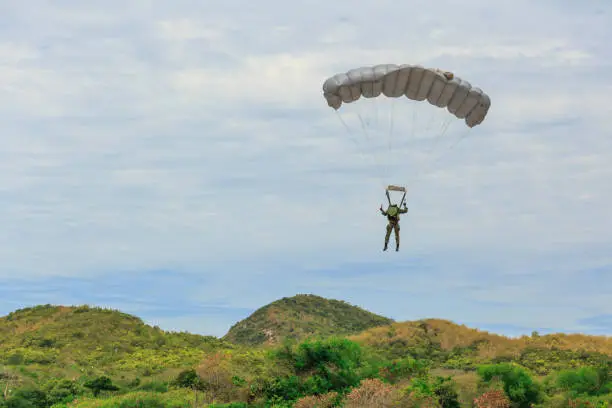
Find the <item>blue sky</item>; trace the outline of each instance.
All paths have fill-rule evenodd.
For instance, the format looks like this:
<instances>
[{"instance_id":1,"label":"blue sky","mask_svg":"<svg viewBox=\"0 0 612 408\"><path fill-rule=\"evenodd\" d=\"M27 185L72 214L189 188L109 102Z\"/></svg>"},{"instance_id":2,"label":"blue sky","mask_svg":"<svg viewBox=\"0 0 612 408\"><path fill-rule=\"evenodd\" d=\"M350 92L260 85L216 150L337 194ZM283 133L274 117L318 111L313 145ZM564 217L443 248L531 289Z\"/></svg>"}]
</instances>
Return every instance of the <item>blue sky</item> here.
<instances>
[{"instance_id":1,"label":"blue sky","mask_svg":"<svg viewBox=\"0 0 612 408\"><path fill-rule=\"evenodd\" d=\"M401 321L436 316L510 335L539 330L612 334L612 140L611 71L612 3L603 0L498 2L465 0L459 9L452 0L399 2L238 0L199 2L100 1L26 2L11 0L0 3L0 316L21 307L39 304L92 304L117 308L167 329L222 336L232 324L269 301L303 292L341 299ZM439 121L450 115L428 106L396 101L392 104L394 157L368 143L387 140L388 132L369 140L358 126L348 133L321 95L325 78L352 68L382 63L413 63L451 71L489 93L493 104L485 122L468 133L457 119L438 140L427 135L430 113ZM409 213L402 218L402 250L398 253L381 252L385 221L378 212L386 182L409 185ZM370 100L353 105L374 120L388 120ZM350 108L339 112L351 124ZM413 134L412 119L423 125Z\"/></svg>"}]
</instances>

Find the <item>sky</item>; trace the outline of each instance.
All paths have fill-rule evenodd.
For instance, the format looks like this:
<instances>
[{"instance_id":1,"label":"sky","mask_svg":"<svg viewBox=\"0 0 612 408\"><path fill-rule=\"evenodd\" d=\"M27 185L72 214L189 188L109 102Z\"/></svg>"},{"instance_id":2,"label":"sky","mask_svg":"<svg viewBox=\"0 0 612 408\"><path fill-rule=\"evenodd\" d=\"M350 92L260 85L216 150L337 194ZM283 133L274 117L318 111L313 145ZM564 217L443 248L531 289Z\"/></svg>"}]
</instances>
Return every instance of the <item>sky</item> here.
<instances>
[{"instance_id":1,"label":"sky","mask_svg":"<svg viewBox=\"0 0 612 408\"><path fill-rule=\"evenodd\" d=\"M612 335L612 107L609 96L612 90L612 3L606 0L426 1L307 0L300 2L230 0L218 1L71 0L60 2L6 0L0 6L0 315L36 304L93 305L118 309L164 329L222 336L236 322L273 300L305 292L342 300L400 321L438 317L507 335L560 331ZM324 100L321 87L327 77L358 67L389 63L421 65L446 70L484 90L493 101L485 122L471 129L443 109L402 99L361 100L335 111ZM408 214L401 216L401 251L382 252L386 221L379 212L386 184L407 185Z\"/></svg>"}]
</instances>

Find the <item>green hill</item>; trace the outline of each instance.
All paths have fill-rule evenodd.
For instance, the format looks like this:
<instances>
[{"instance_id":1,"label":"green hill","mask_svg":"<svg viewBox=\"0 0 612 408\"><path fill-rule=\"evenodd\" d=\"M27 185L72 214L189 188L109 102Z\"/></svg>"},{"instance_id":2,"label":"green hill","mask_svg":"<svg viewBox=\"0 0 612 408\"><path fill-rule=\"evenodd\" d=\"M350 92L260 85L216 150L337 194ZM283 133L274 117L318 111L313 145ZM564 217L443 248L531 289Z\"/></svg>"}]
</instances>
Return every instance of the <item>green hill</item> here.
<instances>
[{"instance_id":1,"label":"green hill","mask_svg":"<svg viewBox=\"0 0 612 408\"><path fill-rule=\"evenodd\" d=\"M248 345L277 344L284 339L300 340L310 336L324 337L332 335L344 335L355 334L370 328L391 324L393 320L373 313L339 300L328 299L313 295L297 295L292 297L277 300L257 310L247 318L233 325L223 339L238 344Z\"/></svg>"},{"instance_id":2,"label":"green hill","mask_svg":"<svg viewBox=\"0 0 612 408\"><path fill-rule=\"evenodd\" d=\"M51 375L74 376L86 373L121 372L130 375L150 374L172 368L188 367L198 362L207 351L231 347L213 336L203 336L186 333L165 332L159 328L144 324L140 318L114 310L87 306L72 307L45 305L17 310L0 319L0 361L10 366L28 366Z\"/></svg>"}]
</instances>

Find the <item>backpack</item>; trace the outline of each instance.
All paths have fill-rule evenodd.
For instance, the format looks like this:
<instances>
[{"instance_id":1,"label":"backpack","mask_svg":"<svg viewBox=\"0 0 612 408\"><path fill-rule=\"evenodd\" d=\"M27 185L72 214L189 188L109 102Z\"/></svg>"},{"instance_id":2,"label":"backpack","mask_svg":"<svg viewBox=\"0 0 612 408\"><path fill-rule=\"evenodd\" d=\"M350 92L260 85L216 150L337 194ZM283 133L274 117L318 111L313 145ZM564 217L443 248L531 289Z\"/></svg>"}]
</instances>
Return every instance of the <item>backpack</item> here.
<instances>
[{"instance_id":1,"label":"backpack","mask_svg":"<svg viewBox=\"0 0 612 408\"><path fill-rule=\"evenodd\" d=\"M393 204L388 207L387 211L386 211L388 216L395 217L397 216L399 212L399 208L397 205Z\"/></svg>"}]
</instances>

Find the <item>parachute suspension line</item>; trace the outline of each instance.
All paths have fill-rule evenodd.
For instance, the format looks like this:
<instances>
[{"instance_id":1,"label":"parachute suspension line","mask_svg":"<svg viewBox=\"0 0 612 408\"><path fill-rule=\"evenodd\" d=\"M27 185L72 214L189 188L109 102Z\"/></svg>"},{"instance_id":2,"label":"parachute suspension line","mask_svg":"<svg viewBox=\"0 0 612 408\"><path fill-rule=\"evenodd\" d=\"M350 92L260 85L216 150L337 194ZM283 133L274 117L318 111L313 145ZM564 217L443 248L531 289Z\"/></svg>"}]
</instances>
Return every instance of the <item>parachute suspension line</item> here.
<instances>
[{"instance_id":1,"label":"parachute suspension line","mask_svg":"<svg viewBox=\"0 0 612 408\"><path fill-rule=\"evenodd\" d=\"M419 105L413 103L414 107L414 109L412 109L412 125L410 138L408 142L413 139L415 138L416 126L417 114L417 110L419 107Z\"/></svg>"},{"instance_id":2,"label":"parachute suspension line","mask_svg":"<svg viewBox=\"0 0 612 408\"><path fill-rule=\"evenodd\" d=\"M382 133L379 125L380 119L380 102L375 98L367 98L364 102L372 102L374 105L374 114L372 118L372 111L367 109L368 103L363 103L361 104L357 103L354 105L357 117L359 119L366 145L371 146L373 151L369 155L377 170L376 178L380 180L382 186L386 188L388 180L384 180L387 173L387 167L380 161L385 159L377 147L376 141L382 139L376 136L377 133ZM376 133L373 136L371 133L372 132Z\"/></svg>"},{"instance_id":3,"label":"parachute suspension line","mask_svg":"<svg viewBox=\"0 0 612 408\"><path fill-rule=\"evenodd\" d=\"M393 125L395 101L393 98L390 103L391 105L389 112L388 133L387 137L388 139L388 158L386 161L386 167L387 169L385 174L391 176L391 171L390 173L389 168L393 169L395 163L394 161L395 157L393 153Z\"/></svg>"},{"instance_id":4,"label":"parachute suspension line","mask_svg":"<svg viewBox=\"0 0 612 408\"><path fill-rule=\"evenodd\" d=\"M471 129L466 129L455 142L450 145L443 153L443 155L454 148L456 146L469 134L470 130Z\"/></svg>"},{"instance_id":5,"label":"parachute suspension line","mask_svg":"<svg viewBox=\"0 0 612 408\"><path fill-rule=\"evenodd\" d=\"M374 105L375 125L374 125L378 130L379 126L379 108L377 100L377 98L371 98L371 99L373 102Z\"/></svg>"},{"instance_id":6,"label":"parachute suspension line","mask_svg":"<svg viewBox=\"0 0 612 408\"><path fill-rule=\"evenodd\" d=\"M382 174L379 173L377 176L381 181L382 185L385 186L384 175L384 166L381 165L380 160L375 151L373 153L375 165L381 171L382 169ZM372 140L368 131L368 127L361 114L359 112L357 115L361 124L362 129L367 143ZM376 150L375 148L372 150Z\"/></svg>"},{"instance_id":7,"label":"parachute suspension line","mask_svg":"<svg viewBox=\"0 0 612 408\"><path fill-rule=\"evenodd\" d=\"M414 176L409 184L412 189L418 182L420 175L424 173L428 173L431 169L440 159L444 155L444 151L440 156L431 160L426 160L426 165L420 166L419 165L419 169ZM432 147L426 152L428 155L432 154L435 150L439 142L447 132L454 118L446 118L442 123L439 131L436 136ZM466 130L469 131L469 129Z\"/></svg>"},{"instance_id":8,"label":"parachute suspension line","mask_svg":"<svg viewBox=\"0 0 612 408\"><path fill-rule=\"evenodd\" d=\"M460 133L459 137L448 147L442 151L440 155L436 158L432 164L433 165L443 158L446 154L462 141L469 133L471 129L467 127L467 129Z\"/></svg>"},{"instance_id":9,"label":"parachute suspension line","mask_svg":"<svg viewBox=\"0 0 612 408\"><path fill-rule=\"evenodd\" d=\"M442 121L439 132L437 132L436 136L435 136L433 145L429 150L428 148L427 154L434 152L441 138L445 135L449 128L453 120L453 118L447 118Z\"/></svg>"},{"instance_id":10,"label":"parachute suspension line","mask_svg":"<svg viewBox=\"0 0 612 408\"><path fill-rule=\"evenodd\" d=\"M348 125L344 120L338 110L335 110L335 112L338 118L346 130L349 135L351 140L355 145L355 146L359 147L357 142L354 136L354 134Z\"/></svg>"},{"instance_id":11,"label":"parachute suspension line","mask_svg":"<svg viewBox=\"0 0 612 408\"><path fill-rule=\"evenodd\" d=\"M428 140L423 141L424 148L421 152L425 155L424 162L427 163L429 157L431 157L432 152L436 149L439 139L443 134L445 130L444 128L444 124L446 120L450 120L447 118L441 119L439 128L437 132L431 132L432 134L430 138L430 130L434 122L437 111L432 111L429 116L429 118L427 121L427 125L423 131L423 133ZM416 170L414 177L417 177L424 166L421 164Z\"/></svg>"},{"instance_id":12,"label":"parachute suspension line","mask_svg":"<svg viewBox=\"0 0 612 408\"><path fill-rule=\"evenodd\" d=\"M448 148L443 150L441 154L434 160L433 160L428 167L428 171L430 169L439 161L450 151L460 143L469 133L471 129L469 128L461 132L459 136ZM419 181L416 177L411 184L411 187L413 190L420 180Z\"/></svg>"},{"instance_id":13,"label":"parachute suspension line","mask_svg":"<svg viewBox=\"0 0 612 408\"><path fill-rule=\"evenodd\" d=\"M432 111L432 112L427 123L425 130L425 132L428 132L431 128L434 122L435 118L435 111Z\"/></svg>"},{"instance_id":14,"label":"parachute suspension line","mask_svg":"<svg viewBox=\"0 0 612 408\"><path fill-rule=\"evenodd\" d=\"M436 120L436 111L431 112L428 119L424 115L422 111L428 109L419 102L421 101L411 101L414 107L412 110L413 114L411 139L414 139L414 145L413 154L424 153L426 154L434 148L430 144L434 144L435 140L428 141L427 139L430 139L429 131ZM410 180L406 183L409 185L413 184L415 179L417 178L422 171L423 166L422 164L416 165L417 161L414 160L410 170L411 175ZM423 148L430 145L430 149ZM417 122L421 122L420 127ZM409 145L410 141L409 139L407 145ZM424 146L419 148L420 144Z\"/></svg>"},{"instance_id":15,"label":"parachute suspension line","mask_svg":"<svg viewBox=\"0 0 612 408\"><path fill-rule=\"evenodd\" d=\"M357 112L354 112L359 120L362 130L362 136L365 141L365 145L353 139L353 141L359 148L359 152L364 161L369 162L374 165L377 169L375 176L379 181L382 186L387 186L384 177L380 174L382 166L379 159L375 153L369 154L364 153L371 139L368 130L369 124L363 117L361 113L363 107L359 104L352 105ZM353 137L354 135L356 139L362 139L355 136L348 124L342 118L342 116L337 109L336 113L345 127ZM365 159L367 155L370 159Z\"/></svg>"},{"instance_id":16,"label":"parachute suspension line","mask_svg":"<svg viewBox=\"0 0 612 408\"><path fill-rule=\"evenodd\" d=\"M391 103L391 108L389 116L389 135L392 139L393 134L394 126L393 128L394 124L393 118L394 120L394 114L395 100L392 100ZM391 147L391 143L390 141L390 145Z\"/></svg>"},{"instance_id":17,"label":"parachute suspension line","mask_svg":"<svg viewBox=\"0 0 612 408\"><path fill-rule=\"evenodd\" d=\"M356 138L354 133L342 117L338 110L335 110L336 115L346 130L349 135L351 140L357 148L358 153L366 163L368 160L367 156L364 152L364 146L359 143ZM380 183L384 185L385 184L384 179L377 175Z\"/></svg>"},{"instance_id":18,"label":"parachute suspension line","mask_svg":"<svg viewBox=\"0 0 612 408\"><path fill-rule=\"evenodd\" d=\"M412 118L410 121L410 132L407 136L403 145L404 148L409 149L411 143L416 137L416 131L417 113L418 105L413 103L413 101L409 99L406 101L408 105L412 105L411 114Z\"/></svg>"}]
</instances>

